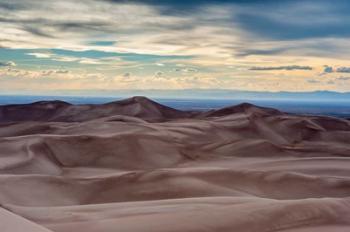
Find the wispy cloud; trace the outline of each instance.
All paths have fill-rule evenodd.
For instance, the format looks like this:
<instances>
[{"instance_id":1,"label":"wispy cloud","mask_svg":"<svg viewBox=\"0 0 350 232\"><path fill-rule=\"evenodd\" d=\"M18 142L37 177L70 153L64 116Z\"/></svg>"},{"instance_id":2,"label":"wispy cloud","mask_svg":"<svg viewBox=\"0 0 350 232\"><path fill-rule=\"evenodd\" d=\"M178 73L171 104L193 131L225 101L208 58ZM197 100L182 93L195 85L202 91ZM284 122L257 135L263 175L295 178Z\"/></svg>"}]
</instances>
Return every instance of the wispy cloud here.
<instances>
[{"instance_id":1,"label":"wispy cloud","mask_svg":"<svg viewBox=\"0 0 350 232\"><path fill-rule=\"evenodd\" d=\"M326 66L324 67L323 74L334 73L350 73L350 67L337 67L335 68L331 66L326 65Z\"/></svg>"},{"instance_id":2,"label":"wispy cloud","mask_svg":"<svg viewBox=\"0 0 350 232\"><path fill-rule=\"evenodd\" d=\"M290 66L282 66L266 67L251 67L250 70L257 71L267 71L284 70L288 70L286 71L295 70L312 70L313 68L309 66L304 66L292 65Z\"/></svg>"},{"instance_id":3,"label":"wispy cloud","mask_svg":"<svg viewBox=\"0 0 350 232\"><path fill-rule=\"evenodd\" d=\"M338 67L336 70L336 72L341 73L350 73L350 67Z\"/></svg>"},{"instance_id":4,"label":"wispy cloud","mask_svg":"<svg viewBox=\"0 0 350 232\"><path fill-rule=\"evenodd\" d=\"M12 67L16 66L16 63L12 61L5 62L1 62L0 60L0 67Z\"/></svg>"}]
</instances>

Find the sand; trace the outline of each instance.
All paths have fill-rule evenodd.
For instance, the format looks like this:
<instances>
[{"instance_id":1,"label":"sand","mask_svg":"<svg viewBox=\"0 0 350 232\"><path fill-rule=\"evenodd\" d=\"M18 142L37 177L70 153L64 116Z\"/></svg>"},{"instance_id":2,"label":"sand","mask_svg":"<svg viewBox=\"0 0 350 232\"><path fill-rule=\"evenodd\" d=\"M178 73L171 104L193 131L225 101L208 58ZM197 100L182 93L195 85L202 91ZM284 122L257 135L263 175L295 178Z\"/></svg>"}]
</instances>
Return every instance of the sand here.
<instances>
[{"instance_id":1,"label":"sand","mask_svg":"<svg viewBox=\"0 0 350 232\"><path fill-rule=\"evenodd\" d=\"M185 112L169 108L143 97L136 97L101 105L72 105L61 101L41 102L25 105L0 106L0 232L69 232L73 231L96 232L231 232L235 231L246 232L293 232L328 231L341 232L350 231L350 124L348 120L318 116L291 115L274 109L259 107L247 103L208 112Z\"/></svg>"}]
</instances>

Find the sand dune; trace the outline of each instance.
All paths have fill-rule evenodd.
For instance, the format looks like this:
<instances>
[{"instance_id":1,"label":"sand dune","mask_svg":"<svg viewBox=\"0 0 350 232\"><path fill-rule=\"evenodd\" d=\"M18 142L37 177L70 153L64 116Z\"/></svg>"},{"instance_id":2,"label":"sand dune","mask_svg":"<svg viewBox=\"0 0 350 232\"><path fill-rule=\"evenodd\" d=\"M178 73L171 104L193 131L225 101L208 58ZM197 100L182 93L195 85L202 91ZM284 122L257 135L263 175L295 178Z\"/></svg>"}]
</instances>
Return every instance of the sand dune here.
<instances>
[{"instance_id":1,"label":"sand dune","mask_svg":"<svg viewBox=\"0 0 350 232\"><path fill-rule=\"evenodd\" d=\"M12 105L0 106L0 122L36 121L51 121L74 122L80 122L116 115L123 115L136 117L150 121L161 121L170 119L187 117L193 113L189 112L185 112L173 109L169 107L160 104L144 97L135 97L100 105L93 105L89 104L85 105L72 105L66 102L60 101L43 101L25 105Z\"/></svg>"},{"instance_id":2,"label":"sand dune","mask_svg":"<svg viewBox=\"0 0 350 232\"><path fill-rule=\"evenodd\" d=\"M169 108L143 97L136 97L101 105L72 105L61 101L41 102L24 105L0 106L0 221L0 231L9 232L23 231L36 232L47 231L67 232L74 231L97 232L121 231L130 232L191 232L206 231L214 232L250 231L269 232L350 231L350 121L330 117L291 115L273 109L244 104L206 112L186 112Z\"/></svg>"}]
</instances>

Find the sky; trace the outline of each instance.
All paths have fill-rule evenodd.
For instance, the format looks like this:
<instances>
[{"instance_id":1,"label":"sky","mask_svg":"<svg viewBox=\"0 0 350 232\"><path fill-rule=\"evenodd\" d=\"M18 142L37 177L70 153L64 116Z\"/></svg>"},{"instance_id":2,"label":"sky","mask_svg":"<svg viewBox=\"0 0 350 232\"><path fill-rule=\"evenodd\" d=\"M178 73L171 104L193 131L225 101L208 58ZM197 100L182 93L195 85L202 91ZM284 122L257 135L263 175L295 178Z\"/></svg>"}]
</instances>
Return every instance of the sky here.
<instances>
[{"instance_id":1,"label":"sky","mask_svg":"<svg viewBox=\"0 0 350 232\"><path fill-rule=\"evenodd\" d=\"M63 90L95 90L158 89L165 90L188 89L220 89L276 92L281 91L299 92L324 90L343 92L350 91L350 1L344 0L250 0L195 0L191 1L121 0L0 0L0 93L36 93Z\"/></svg>"}]
</instances>

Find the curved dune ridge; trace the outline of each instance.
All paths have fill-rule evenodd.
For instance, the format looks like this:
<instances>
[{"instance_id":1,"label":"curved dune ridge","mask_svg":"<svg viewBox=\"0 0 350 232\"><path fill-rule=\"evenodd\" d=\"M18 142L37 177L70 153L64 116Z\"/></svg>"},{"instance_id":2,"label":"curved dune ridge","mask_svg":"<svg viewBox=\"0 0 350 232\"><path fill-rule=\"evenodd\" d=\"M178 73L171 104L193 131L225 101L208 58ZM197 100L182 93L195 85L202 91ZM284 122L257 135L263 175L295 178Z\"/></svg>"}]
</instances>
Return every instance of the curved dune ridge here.
<instances>
[{"instance_id":1,"label":"curved dune ridge","mask_svg":"<svg viewBox=\"0 0 350 232\"><path fill-rule=\"evenodd\" d=\"M274 109L255 106L247 103L206 112L186 112L164 106L144 97L133 98L100 105L74 105L59 101L46 101L23 105L0 106L0 232L69 232L73 231L96 232L233 232L273 232L350 231L350 121L330 117L291 115Z\"/></svg>"}]
</instances>

